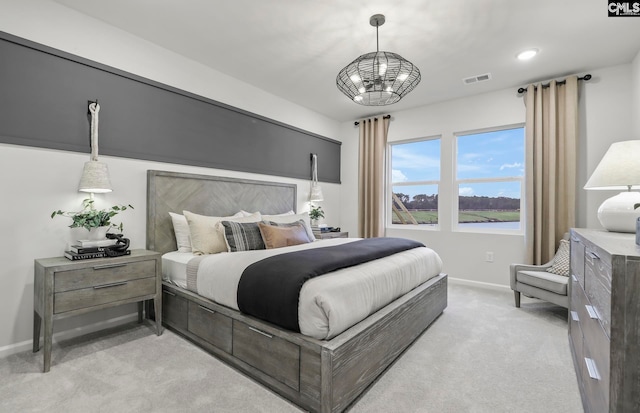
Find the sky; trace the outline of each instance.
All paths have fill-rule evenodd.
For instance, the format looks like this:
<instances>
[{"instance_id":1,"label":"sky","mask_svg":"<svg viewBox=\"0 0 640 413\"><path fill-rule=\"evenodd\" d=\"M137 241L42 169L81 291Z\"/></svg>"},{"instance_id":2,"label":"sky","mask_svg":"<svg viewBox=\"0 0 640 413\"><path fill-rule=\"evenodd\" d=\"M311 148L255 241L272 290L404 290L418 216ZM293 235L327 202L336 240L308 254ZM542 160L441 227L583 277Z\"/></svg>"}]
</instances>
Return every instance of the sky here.
<instances>
[{"instance_id":1,"label":"sky","mask_svg":"<svg viewBox=\"0 0 640 413\"><path fill-rule=\"evenodd\" d=\"M500 178L524 176L524 128L516 128L496 131L462 135L457 135L457 151L456 156L457 174L456 179ZM440 139L392 145L392 182L397 183L417 181L438 181L440 177ZM473 183L460 183L459 192L460 196L480 196L521 198L520 181L507 182ZM411 197L418 194L433 194L438 188L434 185L404 186L394 185L394 192L401 192Z\"/></svg>"}]
</instances>

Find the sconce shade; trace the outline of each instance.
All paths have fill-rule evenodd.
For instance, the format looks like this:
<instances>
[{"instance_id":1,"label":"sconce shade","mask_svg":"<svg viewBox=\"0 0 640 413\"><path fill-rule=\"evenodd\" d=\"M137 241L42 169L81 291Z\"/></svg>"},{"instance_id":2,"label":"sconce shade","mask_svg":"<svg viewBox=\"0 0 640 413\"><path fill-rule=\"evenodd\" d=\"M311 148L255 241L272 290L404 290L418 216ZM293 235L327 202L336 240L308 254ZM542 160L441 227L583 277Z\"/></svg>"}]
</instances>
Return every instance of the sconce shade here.
<instances>
[{"instance_id":1,"label":"sconce shade","mask_svg":"<svg viewBox=\"0 0 640 413\"><path fill-rule=\"evenodd\" d=\"M106 164L98 161L98 118L100 107L97 102L90 102L89 107L89 111L91 115L91 121L90 125L91 133L91 160L85 163L78 190L81 192L96 193L103 193L112 192L112 188L110 180L108 168Z\"/></svg>"},{"instance_id":2,"label":"sconce shade","mask_svg":"<svg viewBox=\"0 0 640 413\"><path fill-rule=\"evenodd\" d=\"M617 142L612 144L583 188L590 190L623 190L619 194L607 199L600 205L597 215L602 226L609 231L616 232L627 232L632 233L636 231L636 221L640 216L640 208L636 209L635 205L640 204L640 192L631 190L640 188L640 140Z\"/></svg>"},{"instance_id":3,"label":"sconce shade","mask_svg":"<svg viewBox=\"0 0 640 413\"><path fill-rule=\"evenodd\" d=\"M320 202L318 201L323 201L323 195L321 187L316 183L317 184L312 184L311 189L310 196L309 200L311 201Z\"/></svg>"},{"instance_id":4,"label":"sconce shade","mask_svg":"<svg viewBox=\"0 0 640 413\"><path fill-rule=\"evenodd\" d=\"M311 154L311 158L312 166L311 164L312 174L312 180L309 200L318 202L319 201L323 201L323 196L321 188L318 183L318 163L317 154Z\"/></svg>"},{"instance_id":5,"label":"sconce shade","mask_svg":"<svg viewBox=\"0 0 640 413\"><path fill-rule=\"evenodd\" d=\"M85 163L82 174L78 190L81 192L102 193L111 192L112 188L109 176L108 165L102 162L92 160Z\"/></svg>"}]
</instances>

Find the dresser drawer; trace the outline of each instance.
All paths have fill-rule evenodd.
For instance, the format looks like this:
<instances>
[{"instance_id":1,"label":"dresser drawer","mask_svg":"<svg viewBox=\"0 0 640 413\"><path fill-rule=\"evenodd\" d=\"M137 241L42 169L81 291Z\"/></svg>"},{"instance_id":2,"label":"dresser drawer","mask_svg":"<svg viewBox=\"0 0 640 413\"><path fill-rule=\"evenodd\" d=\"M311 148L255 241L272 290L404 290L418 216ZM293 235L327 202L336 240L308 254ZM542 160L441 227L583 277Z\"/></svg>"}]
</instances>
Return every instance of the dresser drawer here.
<instances>
[{"instance_id":1,"label":"dresser drawer","mask_svg":"<svg viewBox=\"0 0 640 413\"><path fill-rule=\"evenodd\" d=\"M188 319L188 330L198 336L217 347L229 353L232 353L232 319L206 307L197 304L193 302L189 302Z\"/></svg>"},{"instance_id":2,"label":"dresser drawer","mask_svg":"<svg viewBox=\"0 0 640 413\"><path fill-rule=\"evenodd\" d=\"M577 281L583 289L585 285L584 281L585 259L585 245L577 238L571 237L571 241L570 266L570 273L576 277Z\"/></svg>"},{"instance_id":3,"label":"dresser drawer","mask_svg":"<svg viewBox=\"0 0 640 413\"><path fill-rule=\"evenodd\" d=\"M266 333L237 321L233 320L233 355L243 361L275 379L294 389L299 391L299 376L300 350L299 346L277 337Z\"/></svg>"},{"instance_id":4,"label":"dresser drawer","mask_svg":"<svg viewBox=\"0 0 640 413\"><path fill-rule=\"evenodd\" d=\"M569 314L569 336L571 348L573 349L574 362L576 362L576 372L578 375L582 374L582 363L578 363L584 358L583 347L583 335L578 312L572 309Z\"/></svg>"},{"instance_id":5,"label":"dresser drawer","mask_svg":"<svg viewBox=\"0 0 640 413\"><path fill-rule=\"evenodd\" d=\"M612 278L611 265L601 258L602 253L590 249L586 249L585 258L585 291L592 305L597 311L600 321L608 336L610 336L611 310L611 284Z\"/></svg>"},{"instance_id":6,"label":"dresser drawer","mask_svg":"<svg viewBox=\"0 0 640 413\"><path fill-rule=\"evenodd\" d=\"M92 287L56 293L54 295L54 302L53 306L54 314L57 314L79 309L83 309L138 297L156 295L156 276L152 277L126 281L108 282L92 286Z\"/></svg>"},{"instance_id":7,"label":"dresser drawer","mask_svg":"<svg viewBox=\"0 0 640 413\"><path fill-rule=\"evenodd\" d=\"M609 412L609 385L608 376L605 377L606 372L601 368L600 361L586 345L584 351L584 356L582 362L582 380L588 408L585 410L589 413L604 413Z\"/></svg>"},{"instance_id":8,"label":"dresser drawer","mask_svg":"<svg viewBox=\"0 0 640 413\"><path fill-rule=\"evenodd\" d=\"M135 279L139 278L156 277L156 260L151 260L122 263L108 263L107 260L100 260L101 262L89 267L73 270L56 272L54 280L54 292L58 292L81 289Z\"/></svg>"},{"instance_id":9,"label":"dresser drawer","mask_svg":"<svg viewBox=\"0 0 640 413\"><path fill-rule=\"evenodd\" d=\"M586 395L589 400L589 405L593 407L591 412L608 412L609 400L610 364L610 342L598 319L594 318L581 319L581 325L584 337L583 346L583 355L582 374Z\"/></svg>"}]
</instances>

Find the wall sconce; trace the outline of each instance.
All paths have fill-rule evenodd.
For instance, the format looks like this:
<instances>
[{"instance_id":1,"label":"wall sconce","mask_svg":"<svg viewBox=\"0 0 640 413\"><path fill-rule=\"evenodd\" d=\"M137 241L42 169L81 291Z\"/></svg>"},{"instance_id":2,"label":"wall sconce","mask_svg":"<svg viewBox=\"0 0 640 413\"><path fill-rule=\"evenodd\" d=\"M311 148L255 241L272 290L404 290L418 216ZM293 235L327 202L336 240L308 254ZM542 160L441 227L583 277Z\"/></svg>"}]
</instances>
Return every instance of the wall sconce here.
<instances>
[{"instance_id":1,"label":"wall sconce","mask_svg":"<svg viewBox=\"0 0 640 413\"><path fill-rule=\"evenodd\" d=\"M112 188L108 170L108 166L104 163L98 161L98 116L100 108L96 99L96 102L90 102L89 106L89 110L91 114L91 140L90 144L91 148L91 160L85 163L78 190L81 192L89 192L93 197L93 193L104 193L111 192Z\"/></svg>"},{"instance_id":2,"label":"wall sconce","mask_svg":"<svg viewBox=\"0 0 640 413\"><path fill-rule=\"evenodd\" d=\"M316 202L323 201L323 196L321 188L318 183L318 175L317 154L311 154L312 170L312 179L310 195L309 201Z\"/></svg>"},{"instance_id":3,"label":"wall sconce","mask_svg":"<svg viewBox=\"0 0 640 413\"><path fill-rule=\"evenodd\" d=\"M624 190L618 194L605 200L598 209L598 219L604 228L612 232L636 232L636 219L640 216L640 206L637 210L635 205L640 205L640 193L631 189L640 189L640 144L640 140L632 140L613 143L604 156L583 188L589 190Z\"/></svg>"}]
</instances>

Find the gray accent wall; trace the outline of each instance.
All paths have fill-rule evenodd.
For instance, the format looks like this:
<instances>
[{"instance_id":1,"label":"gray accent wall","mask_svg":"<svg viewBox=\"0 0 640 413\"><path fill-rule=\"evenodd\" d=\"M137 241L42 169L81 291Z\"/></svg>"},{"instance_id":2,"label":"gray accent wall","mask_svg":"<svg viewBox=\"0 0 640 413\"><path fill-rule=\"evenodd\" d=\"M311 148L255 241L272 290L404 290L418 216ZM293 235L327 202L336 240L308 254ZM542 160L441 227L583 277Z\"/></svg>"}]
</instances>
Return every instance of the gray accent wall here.
<instances>
[{"instance_id":1,"label":"gray accent wall","mask_svg":"<svg viewBox=\"0 0 640 413\"><path fill-rule=\"evenodd\" d=\"M99 114L99 154L296 178L311 179L310 154L317 153L319 160L319 181L340 183L340 142L200 96L8 34L0 31L0 142L5 143L90 153L89 102L97 100L101 108Z\"/></svg>"}]
</instances>

